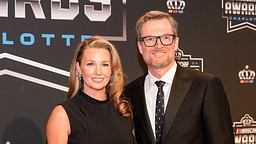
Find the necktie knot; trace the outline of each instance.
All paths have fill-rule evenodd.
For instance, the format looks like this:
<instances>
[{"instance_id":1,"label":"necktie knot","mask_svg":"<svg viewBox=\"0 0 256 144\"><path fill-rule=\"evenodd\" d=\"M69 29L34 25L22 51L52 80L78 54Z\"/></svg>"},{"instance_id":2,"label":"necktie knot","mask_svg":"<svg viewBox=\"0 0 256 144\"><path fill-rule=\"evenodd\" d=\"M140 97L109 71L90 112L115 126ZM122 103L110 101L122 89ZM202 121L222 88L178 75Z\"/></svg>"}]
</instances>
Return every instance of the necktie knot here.
<instances>
[{"instance_id":1,"label":"necktie knot","mask_svg":"<svg viewBox=\"0 0 256 144\"><path fill-rule=\"evenodd\" d=\"M158 88L162 88L164 86L165 82L163 81L156 81L155 84L156 84Z\"/></svg>"}]
</instances>

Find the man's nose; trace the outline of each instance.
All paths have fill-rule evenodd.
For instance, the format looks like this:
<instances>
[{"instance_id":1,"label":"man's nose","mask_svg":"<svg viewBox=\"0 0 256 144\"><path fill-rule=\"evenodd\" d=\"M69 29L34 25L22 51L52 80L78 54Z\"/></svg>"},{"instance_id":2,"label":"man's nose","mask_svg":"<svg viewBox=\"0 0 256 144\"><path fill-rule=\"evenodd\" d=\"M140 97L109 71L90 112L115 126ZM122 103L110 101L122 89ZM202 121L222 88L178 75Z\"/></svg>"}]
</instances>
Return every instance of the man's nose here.
<instances>
[{"instance_id":1,"label":"man's nose","mask_svg":"<svg viewBox=\"0 0 256 144\"><path fill-rule=\"evenodd\" d=\"M162 42L161 42L160 38L157 38L156 41L156 48L162 48L163 46Z\"/></svg>"}]
</instances>

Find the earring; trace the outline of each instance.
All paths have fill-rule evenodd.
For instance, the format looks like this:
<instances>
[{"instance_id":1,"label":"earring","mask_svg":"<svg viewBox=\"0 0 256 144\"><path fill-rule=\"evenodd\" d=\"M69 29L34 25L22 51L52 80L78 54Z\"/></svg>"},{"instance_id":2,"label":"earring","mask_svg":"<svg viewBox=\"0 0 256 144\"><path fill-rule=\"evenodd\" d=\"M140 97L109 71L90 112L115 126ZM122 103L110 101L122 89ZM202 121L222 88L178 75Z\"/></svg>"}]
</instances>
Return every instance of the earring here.
<instances>
[{"instance_id":1,"label":"earring","mask_svg":"<svg viewBox=\"0 0 256 144\"><path fill-rule=\"evenodd\" d=\"M110 82L113 82L115 78L112 72L110 79Z\"/></svg>"},{"instance_id":2,"label":"earring","mask_svg":"<svg viewBox=\"0 0 256 144\"><path fill-rule=\"evenodd\" d=\"M78 73L77 77L78 75L78 80L81 81L82 81L82 74Z\"/></svg>"}]
</instances>

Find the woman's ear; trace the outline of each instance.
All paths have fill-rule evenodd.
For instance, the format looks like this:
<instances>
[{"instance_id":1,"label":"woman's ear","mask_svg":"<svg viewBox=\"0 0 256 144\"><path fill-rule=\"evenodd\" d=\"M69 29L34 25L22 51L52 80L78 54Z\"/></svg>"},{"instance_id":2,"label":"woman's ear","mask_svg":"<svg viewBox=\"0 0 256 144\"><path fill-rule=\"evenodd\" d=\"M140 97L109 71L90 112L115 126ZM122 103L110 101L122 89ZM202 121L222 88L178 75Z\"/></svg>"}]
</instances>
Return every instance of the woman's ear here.
<instances>
[{"instance_id":1,"label":"woman's ear","mask_svg":"<svg viewBox=\"0 0 256 144\"><path fill-rule=\"evenodd\" d=\"M78 61L76 64L76 69L79 74L81 74L81 71L80 66Z\"/></svg>"}]
</instances>

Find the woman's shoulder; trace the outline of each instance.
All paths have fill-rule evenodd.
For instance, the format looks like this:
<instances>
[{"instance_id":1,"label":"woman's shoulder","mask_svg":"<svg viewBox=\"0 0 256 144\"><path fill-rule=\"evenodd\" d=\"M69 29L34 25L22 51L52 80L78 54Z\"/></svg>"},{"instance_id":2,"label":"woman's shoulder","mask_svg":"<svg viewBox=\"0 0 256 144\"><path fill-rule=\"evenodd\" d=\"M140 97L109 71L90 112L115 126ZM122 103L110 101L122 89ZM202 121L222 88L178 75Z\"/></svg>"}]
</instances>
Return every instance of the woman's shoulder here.
<instances>
[{"instance_id":1,"label":"woman's shoulder","mask_svg":"<svg viewBox=\"0 0 256 144\"><path fill-rule=\"evenodd\" d=\"M79 95L75 95L75 96L71 98L66 100L59 104L60 105L62 105L65 109L65 106L70 106L71 105L76 106L81 105L83 100L81 96Z\"/></svg>"},{"instance_id":2,"label":"woman's shoulder","mask_svg":"<svg viewBox=\"0 0 256 144\"><path fill-rule=\"evenodd\" d=\"M51 116L56 117L54 118L61 119L66 118L67 114L63 106L59 105L55 107L52 112Z\"/></svg>"},{"instance_id":3,"label":"woman's shoulder","mask_svg":"<svg viewBox=\"0 0 256 144\"><path fill-rule=\"evenodd\" d=\"M67 135L70 134L69 120L66 112L64 108L60 105L57 105L53 110L50 116L47 124L47 128L46 128L48 140L55 139L54 136L59 135L61 135L63 139L62 140L66 139L67 141ZM56 130L57 128L57 132Z\"/></svg>"}]
</instances>

